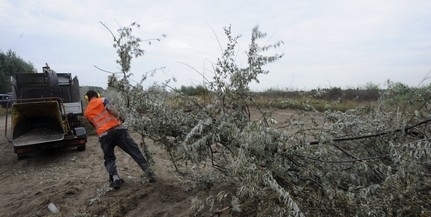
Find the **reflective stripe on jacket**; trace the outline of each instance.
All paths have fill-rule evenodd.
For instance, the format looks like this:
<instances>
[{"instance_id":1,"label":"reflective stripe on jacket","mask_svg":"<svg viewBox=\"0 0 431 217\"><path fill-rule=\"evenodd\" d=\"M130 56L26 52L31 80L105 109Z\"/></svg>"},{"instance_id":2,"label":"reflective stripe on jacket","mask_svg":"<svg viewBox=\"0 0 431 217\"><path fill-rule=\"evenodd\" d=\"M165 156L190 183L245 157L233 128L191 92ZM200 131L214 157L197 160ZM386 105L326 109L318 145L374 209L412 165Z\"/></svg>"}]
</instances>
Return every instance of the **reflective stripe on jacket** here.
<instances>
[{"instance_id":1,"label":"reflective stripe on jacket","mask_svg":"<svg viewBox=\"0 0 431 217\"><path fill-rule=\"evenodd\" d=\"M94 98L92 99L91 99L86 108L84 114L87 119L91 122L96 129L96 131L99 136L103 133L114 127L118 126L120 124L116 117L114 116L106 110L104 103L104 99L102 98Z\"/></svg>"}]
</instances>

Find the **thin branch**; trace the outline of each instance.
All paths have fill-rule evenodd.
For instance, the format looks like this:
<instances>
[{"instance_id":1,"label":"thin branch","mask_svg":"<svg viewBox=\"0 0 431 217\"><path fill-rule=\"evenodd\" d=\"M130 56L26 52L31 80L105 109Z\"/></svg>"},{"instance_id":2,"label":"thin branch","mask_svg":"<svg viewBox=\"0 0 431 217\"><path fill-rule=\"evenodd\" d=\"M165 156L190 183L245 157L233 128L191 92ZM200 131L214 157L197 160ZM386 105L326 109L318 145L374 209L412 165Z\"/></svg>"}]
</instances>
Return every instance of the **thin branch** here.
<instances>
[{"instance_id":1,"label":"thin branch","mask_svg":"<svg viewBox=\"0 0 431 217\"><path fill-rule=\"evenodd\" d=\"M215 166L214 159L214 153L215 153L210 144L207 142L207 147L209 148L210 152L211 163L213 167Z\"/></svg>"},{"instance_id":2,"label":"thin branch","mask_svg":"<svg viewBox=\"0 0 431 217\"><path fill-rule=\"evenodd\" d=\"M335 138L330 141L323 141L317 140L309 142L310 145L315 145L323 143L336 142L348 141L364 139L378 137L388 134L400 132L405 132L416 127L420 125L425 124L431 121L431 118L430 118L412 125L397 129L389 131L386 131L374 134L366 135L362 135L350 137L339 138Z\"/></svg>"},{"instance_id":3,"label":"thin branch","mask_svg":"<svg viewBox=\"0 0 431 217\"><path fill-rule=\"evenodd\" d=\"M217 35L213 28L209 25L208 24L209 27L212 31L217 41L220 48L221 54L223 54L223 49L219 39L217 36Z\"/></svg>"},{"instance_id":4,"label":"thin branch","mask_svg":"<svg viewBox=\"0 0 431 217\"><path fill-rule=\"evenodd\" d=\"M187 66L199 74L203 77L203 79L209 83L210 81L204 76L205 75L193 67L186 63L181 61L176 61Z\"/></svg>"},{"instance_id":5,"label":"thin branch","mask_svg":"<svg viewBox=\"0 0 431 217\"><path fill-rule=\"evenodd\" d=\"M113 72L105 70L97 66L93 65L95 68L101 71L112 74L119 74L123 72Z\"/></svg>"},{"instance_id":6,"label":"thin branch","mask_svg":"<svg viewBox=\"0 0 431 217\"><path fill-rule=\"evenodd\" d=\"M308 156L296 155L294 156L305 158L311 159L312 160L321 162L326 163L337 163L335 164L342 163L352 163L356 162L369 161L376 160L384 158L391 156L389 155L385 155L373 157L364 158L360 158L352 160L338 160L340 161L332 160L327 160L310 157Z\"/></svg>"},{"instance_id":7,"label":"thin branch","mask_svg":"<svg viewBox=\"0 0 431 217\"><path fill-rule=\"evenodd\" d=\"M309 178L299 178L305 181L307 181L307 180L312 182L318 186L322 189L325 189L323 185L317 181L313 179Z\"/></svg>"},{"instance_id":8,"label":"thin branch","mask_svg":"<svg viewBox=\"0 0 431 217\"><path fill-rule=\"evenodd\" d=\"M116 38L112 31L102 22L100 20L100 22L111 34L114 40L115 42L116 40Z\"/></svg>"},{"instance_id":9,"label":"thin branch","mask_svg":"<svg viewBox=\"0 0 431 217\"><path fill-rule=\"evenodd\" d=\"M179 172L179 170L173 155L172 151L170 149L166 150L168 151L171 161L172 162L175 169L175 171Z\"/></svg>"},{"instance_id":10,"label":"thin branch","mask_svg":"<svg viewBox=\"0 0 431 217\"><path fill-rule=\"evenodd\" d=\"M335 144L332 144L333 146L345 154L352 158L356 160L358 160L358 158L352 154L340 147Z\"/></svg>"}]
</instances>

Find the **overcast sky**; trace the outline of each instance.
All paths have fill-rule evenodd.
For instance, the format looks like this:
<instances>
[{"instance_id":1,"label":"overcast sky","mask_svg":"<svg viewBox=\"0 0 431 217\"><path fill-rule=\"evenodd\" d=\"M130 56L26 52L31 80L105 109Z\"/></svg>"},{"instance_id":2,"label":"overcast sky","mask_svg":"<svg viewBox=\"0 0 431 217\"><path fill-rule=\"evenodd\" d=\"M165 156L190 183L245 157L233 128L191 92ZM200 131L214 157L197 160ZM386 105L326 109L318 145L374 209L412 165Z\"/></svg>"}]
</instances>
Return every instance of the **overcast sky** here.
<instances>
[{"instance_id":1,"label":"overcast sky","mask_svg":"<svg viewBox=\"0 0 431 217\"><path fill-rule=\"evenodd\" d=\"M241 61L249 44L252 28L257 26L269 35L259 43L263 45L280 41L285 42L276 52L285 54L282 59L265 67L270 73L259 77L260 83L251 85L254 90L277 89L306 89L336 87L347 88L364 87L368 82L384 87L387 79L413 86L428 84L431 80L422 81L431 74L431 0L318 0L314 1L308 0L181 0L145 0L0 0L0 49L3 53L10 49L26 61L30 61L40 71L46 62L57 72L68 72L78 76L81 85L106 87L108 74L95 68L99 67L109 71L118 71L119 67L115 64L116 56L111 35L99 22L105 23L114 32L121 26L127 26L135 21L142 26L135 34L143 39L161 38L161 42L143 45L146 52L144 56L132 62L133 80L139 81L142 75L157 68L164 68L143 83L147 86L174 77L178 80L172 86L203 84L202 74L211 80L213 65L221 54L220 46L225 47L226 39L223 28L230 25L234 35L241 35L238 51L238 65L245 67L245 62Z\"/></svg>"}]
</instances>

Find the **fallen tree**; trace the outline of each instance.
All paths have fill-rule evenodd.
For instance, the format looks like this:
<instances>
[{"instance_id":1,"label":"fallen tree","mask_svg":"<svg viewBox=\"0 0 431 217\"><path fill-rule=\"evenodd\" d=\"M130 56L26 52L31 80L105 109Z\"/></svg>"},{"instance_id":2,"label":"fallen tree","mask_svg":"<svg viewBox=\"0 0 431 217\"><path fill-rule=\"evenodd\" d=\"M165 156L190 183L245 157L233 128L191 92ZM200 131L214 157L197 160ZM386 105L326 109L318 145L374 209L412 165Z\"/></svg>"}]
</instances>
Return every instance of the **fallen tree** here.
<instances>
[{"instance_id":1,"label":"fallen tree","mask_svg":"<svg viewBox=\"0 0 431 217\"><path fill-rule=\"evenodd\" d=\"M110 89L118 94L117 102L128 106L121 107L128 115L128 126L144 138L150 138L167 151L179 174L207 187L218 184L228 186L224 192L193 200L191 204L197 214L210 211L215 214L228 213L233 216L379 216L430 215L431 168L430 157L431 152L430 135L426 120L415 119L406 111L399 112L399 107L386 103L390 99L383 96L375 108L365 110L358 108L344 112L330 111L323 113L324 121L313 120L305 123L305 118L310 118L307 112L299 111L297 116L283 125L295 130L288 134L286 129L278 127L270 112L257 109L262 114L259 120L250 119L250 108L254 107L253 96L248 87L250 82L257 81L258 75L269 73L262 66L280 59L282 55L263 56L261 53L280 46L282 42L260 47L256 41L266 36L256 26L253 30L247 57L248 66L241 68L236 65L236 49L238 37L233 37L230 28L225 29L228 42L222 56L214 66L214 76L209 82L212 95L205 100L190 97L166 90L168 83L145 90L140 84L131 86L126 77L120 78L110 77ZM146 151L150 160L152 154ZM422 105L428 105L428 101L424 101Z\"/></svg>"}]
</instances>

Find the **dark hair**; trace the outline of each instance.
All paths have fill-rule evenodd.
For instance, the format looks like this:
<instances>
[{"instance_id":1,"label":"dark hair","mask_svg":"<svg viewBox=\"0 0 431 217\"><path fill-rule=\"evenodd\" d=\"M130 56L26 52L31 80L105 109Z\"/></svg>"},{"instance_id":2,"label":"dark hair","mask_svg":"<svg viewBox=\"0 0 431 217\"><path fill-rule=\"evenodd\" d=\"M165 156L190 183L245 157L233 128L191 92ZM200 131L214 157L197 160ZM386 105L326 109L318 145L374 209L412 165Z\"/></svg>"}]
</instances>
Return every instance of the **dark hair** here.
<instances>
[{"instance_id":1,"label":"dark hair","mask_svg":"<svg viewBox=\"0 0 431 217\"><path fill-rule=\"evenodd\" d=\"M99 95L96 91L92 90L88 90L86 94L86 97L87 95L88 99L92 99L90 98L94 97L98 98L99 96Z\"/></svg>"}]
</instances>

